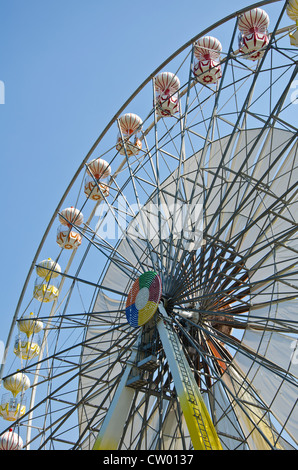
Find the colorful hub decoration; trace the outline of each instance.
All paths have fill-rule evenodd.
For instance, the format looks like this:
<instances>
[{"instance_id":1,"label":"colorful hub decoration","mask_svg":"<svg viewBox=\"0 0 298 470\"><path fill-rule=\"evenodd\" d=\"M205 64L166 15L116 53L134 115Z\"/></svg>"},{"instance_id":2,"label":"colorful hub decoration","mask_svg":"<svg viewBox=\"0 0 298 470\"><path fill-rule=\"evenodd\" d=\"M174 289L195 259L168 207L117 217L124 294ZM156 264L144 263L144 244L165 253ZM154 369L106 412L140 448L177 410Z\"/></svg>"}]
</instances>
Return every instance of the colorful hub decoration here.
<instances>
[{"instance_id":1,"label":"colorful hub decoration","mask_svg":"<svg viewBox=\"0 0 298 470\"><path fill-rule=\"evenodd\" d=\"M131 326L136 328L141 326L148 322L153 317L157 310L161 297L162 289L161 280L157 273L152 271L148 271L141 275L134 283L128 295L126 306L126 317Z\"/></svg>"}]
</instances>

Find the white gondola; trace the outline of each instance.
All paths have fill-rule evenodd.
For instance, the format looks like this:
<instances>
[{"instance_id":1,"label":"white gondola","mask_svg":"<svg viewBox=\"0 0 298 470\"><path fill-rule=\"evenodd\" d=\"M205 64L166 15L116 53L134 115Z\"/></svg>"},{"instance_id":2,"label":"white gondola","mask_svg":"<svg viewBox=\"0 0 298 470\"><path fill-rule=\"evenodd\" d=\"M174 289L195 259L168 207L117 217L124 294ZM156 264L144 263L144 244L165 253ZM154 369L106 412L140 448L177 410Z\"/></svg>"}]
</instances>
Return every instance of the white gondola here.
<instances>
[{"instance_id":1,"label":"white gondola","mask_svg":"<svg viewBox=\"0 0 298 470\"><path fill-rule=\"evenodd\" d=\"M156 108L157 114L164 117L173 115L179 111L179 100L178 91L180 87L180 81L177 76L170 72L161 72L155 79L156 104Z\"/></svg>"}]
</instances>

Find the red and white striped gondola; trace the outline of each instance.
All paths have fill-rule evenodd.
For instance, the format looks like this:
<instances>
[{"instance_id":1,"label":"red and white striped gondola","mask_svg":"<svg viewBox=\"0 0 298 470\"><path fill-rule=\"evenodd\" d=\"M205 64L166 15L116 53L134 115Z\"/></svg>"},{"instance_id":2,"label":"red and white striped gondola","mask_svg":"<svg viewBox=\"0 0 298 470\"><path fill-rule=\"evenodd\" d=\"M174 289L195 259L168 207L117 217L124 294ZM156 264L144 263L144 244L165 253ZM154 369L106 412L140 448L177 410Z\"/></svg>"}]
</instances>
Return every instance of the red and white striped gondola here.
<instances>
[{"instance_id":1,"label":"red and white striped gondola","mask_svg":"<svg viewBox=\"0 0 298 470\"><path fill-rule=\"evenodd\" d=\"M88 165L87 174L85 181L84 192L88 198L94 201L99 202L105 198L109 196L109 186L101 181L104 180L110 176L111 172L111 168L108 162L100 158L91 161Z\"/></svg>"},{"instance_id":2,"label":"red and white striped gondola","mask_svg":"<svg viewBox=\"0 0 298 470\"><path fill-rule=\"evenodd\" d=\"M58 216L58 218L61 223L57 230L57 236L56 240L58 244L61 248L70 249L74 249L78 248L81 244L82 238L80 234L74 229L73 225L80 226L83 222L83 214L77 209L73 207L68 207L70 208L63 209Z\"/></svg>"},{"instance_id":3,"label":"red and white striped gondola","mask_svg":"<svg viewBox=\"0 0 298 470\"><path fill-rule=\"evenodd\" d=\"M268 30L269 22L269 16L265 11L259 8L254 9L246 12L239 18L238 27L241 33L240 46L240 52L248 59L254 61L259 59L263 56L265 49L269 42Z\"/></svg>"},{"instance_id":4,"label":"red and white striped gondola","mask_svg":"<svg viewBox=\"0 0 298 470\"><path fill-rule=\"evenodd\" d=\"M220 54L222 50L222 46L219 40L213 37L209 36L205 36L197 41L194 46L194 55L196 59L193 69L194 74L197 81L205 85L216 84L221 77Z\"/></svg>"},{"instance_id":5,"label":"red and white striped gondola","mask_svg":"<svg viewBox=\"0 0 298 470\"><path fill-rule=\"evenodd\" d=\"M137 155L142 148L142 144L140 139L140 135L143 122L141 118L135 114L131 113L123 114L119 119L119 125L120 131L117 138L116 149L122 155L127 155L128 157L133 155Z\"/></svg>"},{"instance_id":6,"label":"red and white striped gondola","mask_svg":"<svg viewBox=\"0 0 298 470\"><path fill-rule=\"evenodd\" d=\"M179 100L178 91L180 87L180 81L177 76L170 72L161 72L155 79L156 105L156 111L158 115L163 117L172 116L179 111Z\"/></svg>"}]
</instances>

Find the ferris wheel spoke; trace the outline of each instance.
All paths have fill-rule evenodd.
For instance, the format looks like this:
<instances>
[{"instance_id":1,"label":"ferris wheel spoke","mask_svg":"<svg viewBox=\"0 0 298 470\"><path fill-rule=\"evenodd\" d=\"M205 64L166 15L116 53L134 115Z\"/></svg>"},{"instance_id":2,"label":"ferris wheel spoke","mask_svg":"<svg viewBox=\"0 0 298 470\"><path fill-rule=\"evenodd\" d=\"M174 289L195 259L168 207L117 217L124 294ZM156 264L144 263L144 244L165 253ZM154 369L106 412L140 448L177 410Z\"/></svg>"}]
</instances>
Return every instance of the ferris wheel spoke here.
<instances>
[{"instance_id":1,"label":"ferris wheel spoke","mask_svg":"<svg viewBox=\"0 0 298 470\"><path fill-rule=\"evenodd\" d=\"M185 191L183 179L179 177L183 175L183 167L185 159L185 147L184 149L185 129L187 116L189 89L190 80L189 80L187 89L186 93L187 95L185 108L184 119L180 118L181 137L180 142L180 151L175 145L176 152L179 157L177 171L176 181L174 185L174 203L174 211L171 215L169 222L170 235L169 240L166 247L166 253L165 255L167 260L164 268L167 273L172 272L175 260L171 263L172 257L174 238L173 234L175 229L174 222L177 217L177 204L178 200L185 201ZM165 283L168 284L168 278ZM178 248L177 253L180 252ZM181 108L181 102L180 104L180 110Z\"/></svg>"}]
</instances>

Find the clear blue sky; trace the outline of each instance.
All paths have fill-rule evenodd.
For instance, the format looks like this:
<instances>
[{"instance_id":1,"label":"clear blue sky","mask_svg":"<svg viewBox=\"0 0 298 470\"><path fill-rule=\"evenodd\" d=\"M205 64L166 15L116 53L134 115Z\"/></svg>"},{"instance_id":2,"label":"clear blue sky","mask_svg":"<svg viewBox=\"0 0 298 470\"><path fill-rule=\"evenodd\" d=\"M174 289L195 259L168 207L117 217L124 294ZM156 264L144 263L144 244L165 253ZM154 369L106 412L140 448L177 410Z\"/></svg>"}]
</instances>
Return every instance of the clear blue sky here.
<instances>
[{"instance_id":1,"label":"clear blue sky","mask_svg":"<svg viewBox=\"0 0 298 470\"><path fill-rule=\"evenodd\" d=\"M61 196L74 173L101 131L131 94L150 73L173 52L203 29L231 13L253 3L248 0L236 0L207 2L196 0L152 0L148 2L132 0L0 0L0 79L5 85L5 104L0 105L1 209L1 307L0 314L1 326L0 341L5 339L24 281L40 240Z\"/></svg>"}]
</instances>

